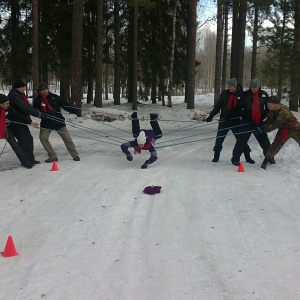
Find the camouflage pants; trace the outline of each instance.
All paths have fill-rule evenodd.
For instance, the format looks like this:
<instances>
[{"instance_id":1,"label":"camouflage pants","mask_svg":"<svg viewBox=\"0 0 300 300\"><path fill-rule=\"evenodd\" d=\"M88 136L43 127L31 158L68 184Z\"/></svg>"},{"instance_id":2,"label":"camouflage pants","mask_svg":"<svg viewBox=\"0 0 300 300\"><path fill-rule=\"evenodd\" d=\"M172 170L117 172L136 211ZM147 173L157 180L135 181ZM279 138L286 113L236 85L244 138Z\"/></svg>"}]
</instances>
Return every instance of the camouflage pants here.
<instances>
[{"instance_id":1,"label":"camouflage pants","mask_svg":"<svg viewBox=\"0 0 300 300\"><path fill-rule=\"evenodd\" d=\"M278 131L273 142L269 148L265 156L268 158L273 158L280 150L286 142L281 140L281 130L278 130ZM296 126L291 128L290 127L288 138L289 139L291 138L295 140L299 145L300 147L300 126Z\"/></svg>"}]
</instances>

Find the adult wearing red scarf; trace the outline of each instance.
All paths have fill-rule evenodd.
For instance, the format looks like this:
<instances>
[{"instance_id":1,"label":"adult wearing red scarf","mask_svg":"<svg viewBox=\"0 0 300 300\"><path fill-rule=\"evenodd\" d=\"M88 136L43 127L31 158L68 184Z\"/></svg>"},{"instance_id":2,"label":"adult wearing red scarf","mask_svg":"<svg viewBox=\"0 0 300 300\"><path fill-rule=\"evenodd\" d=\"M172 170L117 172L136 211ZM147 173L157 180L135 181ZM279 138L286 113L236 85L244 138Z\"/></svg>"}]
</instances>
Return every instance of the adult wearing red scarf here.
<instances>
[{"instance_id":1,"label":"adult wearing red scarf","mask_svg":"<svg viewBox=\"0 0 300 300\"><path fill-rule=\"evenodd\" d=\"M16 80L13 85L13 87L10 91L8 95L10 106L14 108L22 117L17 117L10 125L13 134L17 139L19 144L22 148L29 158L29 163L33 166L41 163L35 159L34 152L34 147L33 138L28 127L24 125L23 117L30 119L30 115L40 118L43 116L40 111L32 107L29 103L28 99L24 93L26 88L26 84L20 80Z\"/></svg>"},{"instance_id":2,"label":"adult wearing red scarf","mask_svg":"<svg viewBox=\"0 0 300 300\"><path fill-rule=\"evenodd\" d=\"M65 119L61 112L61 108L62 108L70 113L76 114L77 116L81 116L81 109L75 107L71 105L65 101L59 96L49 91L47 83L41 82L38 87L38 91L39 95L35 98L33 102L33 106L42 112L46 114L46 118L41 121L40 140L45 150L47 151L49 158L44 161L50 163L58 160L57 155L52 146L49 140L50 133L55 130L60 136L65 144L68 151L75 161L80 161L76 148L68 131L65 123Z\"/></svg>"},{"instance_id":3,"label":"adult wearing red scarf","mask_svg":"<svg viewBox=\"0 0 300 300\"><path fill-rule=\"evenodd\" d=\"M227 89L223 90L218 100L213 109L206 120L206 122L211 122L214 116L221 111L220 116L215 144L213 149L214 151L214 157L212 162L218 162L222 148L223 143L227 135L230 130L235 134L239 131L240 119L237 113L236 108L238 102L243 91L242 85L238 84L236 78L231 78L227 83ZM251 150L247 143L243 151L247 163L253 164L256 162L250 158L250 154Z\"/></svg>"},{"instance_id":4,"label":"adult wearing red scarf","mask_svg":"<svg viewBox=\"0 0 300 300\"><path fill-rule=\"evenodd\" d=\"M233 150L233 155L231 160L234 165L238 166L240 162L240 157L246 144L247 144L252 132L254 132L257 127L262 125L263 120L265 119L268 111L267 102L269 98L268 93L262 90L260 86L260 81L257 79L251 79L249 90L245 91L241 96L241 98L237 106L237 109L240 113L242 117L242 122L244 125L239 127L239 132L235 146ZM270 146L270 142L268 136L266 132L259 133L255 131L254 135L262 149L264 154L267 152ZM272 163L275 163L274 158Z\"/></svg>"},{"instance_id":5,"label":"adult wearing red scarf","mask_svg":"<svg viewBox=\"0 0 300 300\"><path fill-rule=\"evenodd\" d=\"M21 163L23 167L30 169L32 168L32 164L27 154L24 150L20 144L16 139L13 132L11 124L16 120L21 121L24 127L25 126L30 123L33 127L38 128L39 126L38 122L33 122L31 119L24 116L15 110L13 107L9 106L9 100L7 96L0 94L0 139L6 139L11 146L14 152L15 152Z\"/></svg>"}]
</instances>

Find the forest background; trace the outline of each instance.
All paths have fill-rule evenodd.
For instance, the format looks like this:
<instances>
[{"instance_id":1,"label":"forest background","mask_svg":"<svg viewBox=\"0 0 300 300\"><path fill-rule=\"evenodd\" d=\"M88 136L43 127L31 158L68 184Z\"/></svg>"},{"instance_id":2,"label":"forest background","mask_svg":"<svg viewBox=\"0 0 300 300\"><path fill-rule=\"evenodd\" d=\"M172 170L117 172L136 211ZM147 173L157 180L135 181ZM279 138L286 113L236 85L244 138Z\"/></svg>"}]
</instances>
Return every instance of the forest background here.
<instances>
[{"instance_id":1,"label":"forest background","mask_svg":"<svg viewBox=\"0 0 300 300\"><path fill-rule=\"evenodd\" d=\"M214 92L214 102L218 99L221 90L225 88L228 79L235 76L246 89L251 78L259 78L263 87L267 87L281 98L287 95L290 109L298 112L300 88L300 0L256 0L252 1L238 0L199 0L115 0L62 0L58 1L44 0L0 0L1 15L0 24L1 43L0 48L0 79L3 91L15 80L20 78L28 84L28 97L34 96L38 83L44 81L50 83L50 89L59 89L60 96L80 108L82 104L83 93L87 93L87 102L102 108L102 101L108 99L108 94L113 93L114 105L120 105L120 98L127 98L133 110L137 109L138 99L150 101L154 104L158 101L167 106L172 108L172 96L184 95L188 110L195 107L194 94Z\"/></svg>"}]
</instances>

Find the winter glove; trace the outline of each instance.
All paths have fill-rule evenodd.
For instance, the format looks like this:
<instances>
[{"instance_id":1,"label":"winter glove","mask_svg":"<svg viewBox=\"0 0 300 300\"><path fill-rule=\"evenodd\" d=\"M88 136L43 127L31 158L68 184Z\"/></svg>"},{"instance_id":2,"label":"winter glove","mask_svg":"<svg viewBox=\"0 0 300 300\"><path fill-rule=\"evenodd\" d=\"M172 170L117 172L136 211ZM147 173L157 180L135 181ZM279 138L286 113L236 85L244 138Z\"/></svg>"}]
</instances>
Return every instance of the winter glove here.
<instances>
[{"instance_id":1,"label":"winter glove","mask_svg":"<svg viewBox=\"0 0 300 300\"><path fill-rule=\"evenodd\" d=\"M137 116L137 112L133 112L131 115L132 120L133 119L137 119L138 117Z\"/></svg>"},{"instance_id":2,"label":"winter glove","mask_svg":"<svg viewBox=\"0 0 300 300\"><path fill-rule=\"evenodd\" d=\"M157 120L158 116L158 114L156 113L150 113L150 117L151 121Z\"/></svg>"},{"instance_id":3,"label":"winter glove","mask_svg":"<svg viewBox=\"0 0 300 300\"><path fill-rule=\"evenodd\" d=\"M135 147L134 150L134 154L140 154L141 152L141 148L139 147Z\"/></svg>"},{"instance_id":4,"label":"winter glove","mask_svg":"<svg viewBox=\"0 0 300 300\"><path fill-rule=\"evenodd\" d=\"M147 169L149 163L147 162L145 162L141 167L141 169Z\"/></svg>"},{"instance_id":5,"label":"winter glove","mask_svg":"<svg viewBox=\"0 0 300 300\"><path fill-rule=\"evenodd\" d=\"M264 132L264 131L262 127L256 127L254 131L255 134L260 134Z\"/></svg>"},{"instance_id":6,"label":"winter glove","mask_svg":"<svg viewBox=\"0 0 300 300\"><path fill-rule=\"evenodd\" d=\"M211 122L213 118L210 116L208 118L207 117L205 121L207 122Z\"/></svg>"},{"instance_id":7,"label":"winter glove","mask_svg":"<svg viewBox=\"0 0 300 300\"><path fill-rule=\"evenodd\" d=\"M47 114L52 115L52 116L56 114L56 110L52 109L48 111Z\"/></svg>"},{"instance_id":8,"label":"winter glove","mask_svg":"<svg viewBox=\"0 0 300 300\"><path fill-rule=\"evenodd\" d=\"M127 156L126 157L128 161L132 161L133 159L132 155L129 153L125 155Z\"/></svg>"}]
</instances>

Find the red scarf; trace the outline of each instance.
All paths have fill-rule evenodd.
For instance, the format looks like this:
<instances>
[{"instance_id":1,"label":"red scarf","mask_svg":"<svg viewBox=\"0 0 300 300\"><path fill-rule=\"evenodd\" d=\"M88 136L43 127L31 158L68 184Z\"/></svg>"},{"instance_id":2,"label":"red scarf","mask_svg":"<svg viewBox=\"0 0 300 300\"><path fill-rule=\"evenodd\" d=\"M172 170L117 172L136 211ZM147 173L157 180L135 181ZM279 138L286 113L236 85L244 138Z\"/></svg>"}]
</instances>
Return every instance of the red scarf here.
<instances>
[{"instance_id":1,"label":"red scarf","mask_svg":"<svg viewBox=\"0 0 300 300\"><path fill-rule=\"evenodd\" d=\"M149 138L147 143L145 144L143 148L138 147L138 146L134 148L134 154L140 154L141 152L141 150L147 150L151 147L152 143L152 140Z\"/></svg>"},{"instance_id":2,"label":"red scarf","mask_svg":"<svg viewBox=\"0 0 300 300\"><path fill-rule=\"evenodd\" d=\"M41 111L45 113L50 112L48 111L53 110L49 103L47 99L47 97L49 94L49 92L46 96L42 95L41 96L42 99L41 104Z\"/></svg>"},{"instance_id":3,"label":"red scarf","mask_svg":"<svg viewBox=\"0 0 300 300\"><path fill-rule=\"evenodd\" d=\"M288 126L281 129L280 128L281 136L281 140L282 142L286 142L289 138L289 129L295 125L297 123L297 119L295 118L292 123Z\"/></svg>"},{"instance_id":4,"label":"red scarf","mask_svg":"<svg viewBox=\"0 0 300 300\"><path fill-rule=\"evenodd\" d=\"M29 106L29 102L26 96L24 95L26 94L21 94L22 97L24 102L27 106ZM29 114L25 116L28 118L30 118L30 114Z\"/></svg>"},{"instance_id":5,"label":"red scarf","mask_svg":"<svg viewBox=\"0 0 300 300\"><path fill-rule=\"evenodd\" d=\"M233 108L237 105L237 96L232 94L230 94L229 99L227 105L227 109L229 109L229 110Z\"/></svg>"},{"instance_id":6,"label":"red scarf","mask_svg":"<svg viewBox=\"0 0 300 300\"><path fill-rule=\"evenodd\" d=\"M253 93L252 110L252 121L256 123L254 124L259 124L261 120L261 115L259 99L259 92L255 93Z\"/></svg>"},{"instance_id":7,"label":"red scarf","mask_svg":"<svg viewBox=\"0 0 300 300\"><path fill-rule=\"evenodd\" d=\"M6 137L6 117L5 110L1 108L0 109L0 139L5 139Z\"/></svg>"}]
</instances>

